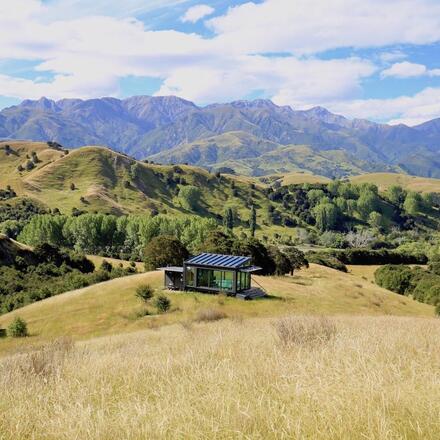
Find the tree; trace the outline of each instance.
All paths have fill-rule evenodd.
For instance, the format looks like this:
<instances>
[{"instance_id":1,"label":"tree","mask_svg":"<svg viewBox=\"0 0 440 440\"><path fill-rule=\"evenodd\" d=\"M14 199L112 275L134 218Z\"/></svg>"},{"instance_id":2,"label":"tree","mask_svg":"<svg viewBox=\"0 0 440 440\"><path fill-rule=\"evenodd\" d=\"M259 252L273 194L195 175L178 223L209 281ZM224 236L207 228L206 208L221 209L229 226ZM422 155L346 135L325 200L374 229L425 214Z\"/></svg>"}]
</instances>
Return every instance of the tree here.
<instances>
[{"instance_id":1,"label":"tree","mask_svg":"<svg viewBox=\"0 0 440 440\"><path fill-rule=\"evenodd\" d=\"M289 262L289 269L290 275L293 275L294 271L299 269L302 267L309 267L308 259L307 261L304 253L300 250L294 247L288 247L283 249L282 248L282 253L286 256Z\"/></svg>"},{"instance_id":2,"label":"tree","mask_svg":"<svg viewBox=\"0 0 440 440\"><path fill-rule=\"evenodd\" d=\"M402 294L406 294L411 284L412 273L410 267L403 265L385 265L377 269L374 274L376 283L380 286L397 293Z\"/></svg>"},{"instance_id":3,"label":"tree","mask_svg":"<svg viewBox=\"0 0 440 440\"><path fill-rule=\"evenodd\" d=\"M16 338L20 337L24 337L28 336L28 333L27 324L22 318L18 317L16 317L9 326L7 330L7 332L8 336Z\"/></svg>"},{"instance_id":4,"label":"tree","mask_svg":"<svg viewBox=\"0 0 440 440\"><path fill-rule=\"evenodd\" d=\"M154 289L148 284L144 285L140 285L136 290L136 297L146 303L147 302L154 296Z\"/></svg>"},{"instance_id":5,"label":"tree","mask_svg":"<svg viewBox=\"0 0 440 440\"><path fill-rule=\"evenodd\" d=\"M196 187L191 185L181 186L179 190L179 199L182 205L186 209L191 210L195 210L198 208L198 204L200 199L201 193L200 189Z\"/></svg>"},{"instance_id":6,"label":"tree","mask_svg":"<svg viewBox=\"0 0 440 440\"><path fill-rule=\"evenodd\" d=\"M242 255L251 257L252 264L262 267L262 269L259 273L263 275L270 275L275 273L276 267L275 263L268 249L258 239L254 238L250 238L245 240L234 240L231 246L230 252L225 253L231 253L235 255Z\"/></svg>"},{"instance_id":7,"label":"tree","mask_svg":"<svg viewBox=\"0 0 440 440\"><path fill-rule=\"evenodd\" d=\"M70 186L70 190L74 191L76 188L75 184L73 183L71 183Z\"/></svg>"},{"instance_id":8,"label":"tree","mask_svg":"<svg viewBox=\"0 0 440 440\"><path fill-rule=\"evenodd\" d=\"M274 247L270 247L270 254L275 264L275 274L279 276L285 275L285 274L290 272L291 270L291 265L289 260L286 255Z\"/></svg>"},{"instance_id":9,"label":"tree","mask_svg":"<svg viewBox=\"0 0 440 440\"><path fill-rule=\"evenodd\" d=\"M421 210L422 206L422 199L419 193L413 192L409 192L405 198L404 202L403 207L406 212L411 215L415 215Z\"/></svg>"},{"instance_id":10,"label":"tree","mask_svg":"<svg viewBox=\"0 0 440 440\"><path fill-rule=\"evenodd\" d=\"M160 235L150 241L145 248L143 253L146 270L153 270L161 266L176 265L181 265L184 260L188 258L189 254L188 250L185 247L180 241L172 236Z\"/></svg>"},{"instance_id":11,"label":"tree","mask_svg":"<svg viewBox=\"0 0 440 440\"><path fill-rule=\"evenodd\" d=\"M336 206L330 202L323 201L325 202L321 203L314 208L314 214L317 228L321 231L332 230L337 226L338 218L338 210Z\"/></svg>"},{"instance_id":12,"label":"tree","mask_svg":"<svg viewBox=\"0 0 440 440\"><path fill-rule=\"evenodd\" d=\"M231 231L233 231L232 230L234 226L234 215L233 211L229 206L227 209L226 207L225 213L223 219L223 221L225 228Z\"/></svg>"},{"instance_id":13,"label":"tree","mask_svg":"<svg viewBox=\"0 0 440 440\"><path fill-rule=\"evenodd\" d=\"M359 198L357 202L357 210L363 219L366 220L369 218L370 213L374 211L378 211L379 206L377 194L373 191L369 189L363 189L360 194Z\"/></svg>"},{"instance_id":14,"label":"tree","mask_svg":"<svg viewBox=\"0 0 440 440\"><path fill-rule=\"evenodd\" d=\"M254 206L252 206L251 209L249 223L249 227L251 232L251 236L253 237L255 236L255 232L257 225L257 219L256 210Z\"/></svg>"},{"instance_id":15,"label":"tree","mask_svg":"<svg viewBox=\"0 0 440 440\"><path fill-rule=\"evenodd\" d=\"M372 211L374 212L371 212L368 218L368 223L369 223L371 227L377 228L381 228L382 227L384 222L383 220L383 216L379 213L376 211Z\"/></svg>"},{"instance_id":16,"label":"tree","mask_svg":"<svg viewBox=\"0 0 440 440\"><path fill-rule=\"evenodd\" d=\"M156 307L159 313L165 313L169 310L171 306L171 302L165 295L161 294L156 297L156 298L154 302L154 306Z\"/></svg>"},{"instance_id":17,"label":"tree","mask_svg":"<svg viewBox=\"0 0 440 440\"><path fill-rule=\"evenodd\" d=\"M203 252L223 254L229 254L232 252L232 248L234 244L232 237L217 229L209 232L204 242L202 242L199 248L199 251Z\"/></svg>"},{"instance_id":18,"label":"tree","mask_svg":"<svg viewBox=\"0 0 440 440\"><path fill-rule=\"evenodd\" d=\"M388 190L388 197L391 202L392 203L398 206L401 206L405 198L406 194L406 193L402 187L397 185L392 185Z\"/></svg>"}]
</instances>

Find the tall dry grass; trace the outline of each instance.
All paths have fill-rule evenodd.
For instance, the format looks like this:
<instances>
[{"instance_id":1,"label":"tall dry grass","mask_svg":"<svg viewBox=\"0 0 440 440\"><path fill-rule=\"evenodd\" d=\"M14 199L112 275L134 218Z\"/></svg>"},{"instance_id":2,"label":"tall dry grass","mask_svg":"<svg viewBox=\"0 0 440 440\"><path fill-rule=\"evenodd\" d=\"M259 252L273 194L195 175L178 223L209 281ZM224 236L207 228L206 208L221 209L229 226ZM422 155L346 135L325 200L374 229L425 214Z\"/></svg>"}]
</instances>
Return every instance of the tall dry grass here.
<instances>
[{"instance_id":1,"label":"tall dry grass","mask_svg":"<svg viewBox=\"0 0 440 440\"><path fill-rule=\"evenodd\" d=\"M229 319L205 323L194 323L187 331L179 324L138 333L98 339L73 347L66 342L39 348L41 362L50 364L49 373L40 374L47 369L29 367L29 352L0 360L0 439L9 439L196 439L438 439L440 430L440 320L386 317L342 317L323 320L306 317L293 317L283 321L264 319L238 321ZM301 337L293 337L295 329L302 333Z\"/></svg>"}]
</instances>

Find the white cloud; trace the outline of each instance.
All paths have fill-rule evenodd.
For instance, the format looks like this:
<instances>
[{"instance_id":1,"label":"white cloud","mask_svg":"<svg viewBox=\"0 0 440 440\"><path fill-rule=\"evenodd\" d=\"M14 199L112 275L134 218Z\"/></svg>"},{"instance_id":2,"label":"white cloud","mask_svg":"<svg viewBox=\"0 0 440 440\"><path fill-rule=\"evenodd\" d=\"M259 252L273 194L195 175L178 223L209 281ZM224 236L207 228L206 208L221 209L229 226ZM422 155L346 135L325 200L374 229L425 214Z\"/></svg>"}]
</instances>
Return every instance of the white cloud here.
<instances>
[{"instance_id":1,"label":"white cloud","mask_svg":"<svg viewBox=\"0 0 440 440\"><path fill-rule=\"evenodd\" d=\"M381 53L379 57L382 62L388 63L400 60L407 58L407 54L399 50L392 50L394 51L385 52Z\"/></svg>"},{"instance_id":2,"label":"white cloud","mask_svg":"<svg viewBox=\"0 0 440 440\"><path fill-rule=\"evenodd\" d=\"M382 71L381 76L385 78L387 77L406 78L422 76L427 74L427 69L425 65L418 64L405 61L403 62L394 64L386 70Z\"/></svg>"},{"instance_id":3,"label":"white cloud","mask_svg":"<svg viewBox=\"0 0 440 440\"><path fill-rule=\"evenodd\" d=\"M412 126L440 116L440 88L429 87L412 96L401 96L396 98L384 99L349 100L350 101L335 103L329 103L328 106L332 111L360 118L380 120L385 120L392 124L404 124Z\"/></svg>"},{"instance_id":4,"label":"white cloud","mask_svg":"<svg viewBox=\"0 0 440 440\"><path fill-rule=\"evenodd\" d=\"M297 54L310 54L341 47L382 47L399 43L426 44L440 40L440 3L436 0L298 0L267 0L261 3L250 2L229 9L226 15L209 20L208 24L217 34L222 43L236 50L256 53L285 51Z\"/></svg>"},{"instance_id":5,"label":"white cloud","mask_svg":"<svg viewBox=\"0 0 440 440\"><path fill-rule=\"evenodd\" d=\"M388 77L403 78L408 78L424 76L432 76L430 77L440 76L440 69L428 69L425 65L413 63L405 61L406 62L396 63L389 68L381 72L381 76L384 78Z\"/></svg>"},{"instance_id":6,"label":"white cloud","mask_svg":"<svg viewBox=\"0 0 440 440\"><path fill-rule=\"evenodd\" d=\"M176 94L200 103L238 99L259 91L280 103L302 108L320 104L350 116L413 121L440 115L440 109L427 92L413 97L403 97L392 100L356 100L362 90L362 82L379 68L371 61L354 57L326 60L316 58L316 52L341 47L379 47L387 49L390 45L403 43L422 44L440 40L440 3L436 0L318 0L267 0L261 3L250 2L231 8L222 16L211 19L207 23L214 31L214 37L205 38L195 33L185 33L171 30L152 31L143 23L126 15L127 11L133 13L186 2L188 0L127 0L125 12L119 1L54 0L47 4L39 0L16 0L12 2L0 2L0 59L39 60L36 70L50 72L54 78L45 82L0 75L0 95L21 98L37 98L44 95L52 98L73 97L86 98L107 95L117 96L119 80L127 75L159 77L164 81L158 94ZM428 76L440 75L439 69L430 70L422 65L405 61L394 64L381 73L386 76L422 74ZM187 10L182 20L195 22L215 12L210 6L201 4ZM379 64L402 60L406 55L398 50L389 50L379 55ZM288 52L291 56L281 57L262 56L268 52ZM430 89L439 103L437 89Z\"/></svg>"},{"instance_id":7,"label":"white cloud","mask_svg":"<svg viewBox=\"0 0 440 440\"><path fill-rule=\"evenodd\" d=\"M208 5L203 4L199 4L189 8L186 12L181 18L182 23L183 22L189 22L194 23L205 17L213 14L215 10L215 9Z\"/></svg>"}]
</instances>

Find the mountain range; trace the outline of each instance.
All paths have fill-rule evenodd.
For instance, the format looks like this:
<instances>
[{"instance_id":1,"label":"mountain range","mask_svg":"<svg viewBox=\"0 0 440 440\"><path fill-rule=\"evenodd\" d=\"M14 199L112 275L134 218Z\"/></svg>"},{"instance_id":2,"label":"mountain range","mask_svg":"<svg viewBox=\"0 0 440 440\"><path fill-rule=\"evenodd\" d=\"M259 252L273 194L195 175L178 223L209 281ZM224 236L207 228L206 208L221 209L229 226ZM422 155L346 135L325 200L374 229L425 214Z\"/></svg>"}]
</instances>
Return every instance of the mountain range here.
<instances>
[{"instance_id":1,"label":"mountain range","mask_svg":"<svg viewBox=\"0 0 440 440\"><path fill-rule=\"evenodd\" d=\"M45 98L24 101L18 105L3 109L0 113L0 138L40 141L52 140L70 148L86 145L105 145L139 159L149 159L164 163L188 163L209 168L228 168L239 173L251 175L262 175L302 170L330 177L335 177L381 171L401 172L428 177L440 177L440 118L411 127L402 124L393 126L359 119L350 119L332 113L320 106L307 110L294 110L288 106L279 106L268 100L238 101L201 107L189 101L173 96L160 97L136 96L126 99L106 98L85 100L77 99L64 99L56 101Z\"/></svg>"}]
</instances>

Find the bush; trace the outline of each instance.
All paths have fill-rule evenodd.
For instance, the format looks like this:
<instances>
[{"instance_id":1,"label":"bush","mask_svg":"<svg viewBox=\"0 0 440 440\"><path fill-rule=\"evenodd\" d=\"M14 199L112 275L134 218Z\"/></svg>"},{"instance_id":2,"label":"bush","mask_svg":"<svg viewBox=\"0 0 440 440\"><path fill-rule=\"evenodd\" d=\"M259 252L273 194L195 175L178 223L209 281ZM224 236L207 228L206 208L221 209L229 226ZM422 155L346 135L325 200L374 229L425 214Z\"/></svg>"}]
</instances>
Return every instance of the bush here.
<instances>
[{"instance_id":1,"label":"bush","mask_svg":"<svg viewBox=\"0 0 440 440\"><path fill-rule=\"evenodd\" d=\"M436 306L436 313L439 317L440 315L440 301Z\"/></svg>"},{"instance_id":2,"label":"bush","mask_svg":"<svg viewBox=\"0 0 440 440\"><path fill-rule=\"evenodd\" d=\"M338 259L331 255L323 252L323 253L310 252L306 254L307 262L317 264L324 266L337 270L347 273L348 271L347 266Z\"/></svg>"},{"instance_id":3,"label":"bush","mask_svg":"<svg viewBox=\"0 0 440 440\"><path fill-rule=\"evenodd\" d=\"M142 285L137 288L136 291L136 297L137 297L144 302L146 302L153 298L154 294L154 290L150 285L146 284L147 285Z\"/></svg>"},{"instance_id":4,"label":"bush","mask_svg":"<svg viewBox=\"0 0 440 440\"><path fill-rule=\"evenodd\" d=\"M113 268L112 264L107 261L108 260L103 260L101 264L100 269L101 271L110 272L111 272Z\"/></svg>"},{"instance_id":5,"label":"bush","mask_svg":"<svg viewBox=\"0 0 440 440\"><path fill-rule=\"evenodd\" d=\"M381 267L376 270L374 275L376 284L384 288L400 294L408 294L410 289L412 276L412 271L410 267L402 265L386 265Z\"/></svg>"},{"instance_id":6,"label":"bush","mask_svg":"<svg viewBox=\"0 0 440 440\"><path fill-rule=\"evenodd\" d=\"M221 310L210 308L207 309L203 309L199 310L196 316L195 321L200 322L208 322L215 321L227 318L227 314Z\"/></svg>"},{"instance_id":7,"label":"bush","mask_svg":"<svg viewBox=\"0 0 440 440\"><path fill-rule=\"evenodd\" d=\"M169 310L171 306L171 302L165 295L161 294L162 295L157 296L154 302L154 305L157 309L159 313L165 313Z\"/></svg>"},{"instance_id":8,"label":"bush","mask_svg":"<svg viewBox=\"0 0 440 440\"><path fill-rule=\"evenodd\" d=\"M7 330L8 336L16 338L20 337L24 337L28 336L28 333L27 324L22 318L18 317L17 316L9 326Z\"/></svg>"},{"instance_id":9,"label":"bush","mask_svg":"<svg viewBox=\"0 0 440 440\"><path fill-rule=\"evenodd\" d=\"M337 329L333 321L325 317L297 316L295 317L290 317L277 320L274 324L276 332L282 345L286 347L291 347L297 345L310 345L329 342L336 334Z\"/></svg>"}]
</instances>

